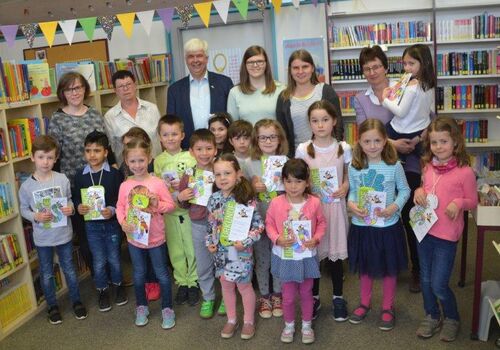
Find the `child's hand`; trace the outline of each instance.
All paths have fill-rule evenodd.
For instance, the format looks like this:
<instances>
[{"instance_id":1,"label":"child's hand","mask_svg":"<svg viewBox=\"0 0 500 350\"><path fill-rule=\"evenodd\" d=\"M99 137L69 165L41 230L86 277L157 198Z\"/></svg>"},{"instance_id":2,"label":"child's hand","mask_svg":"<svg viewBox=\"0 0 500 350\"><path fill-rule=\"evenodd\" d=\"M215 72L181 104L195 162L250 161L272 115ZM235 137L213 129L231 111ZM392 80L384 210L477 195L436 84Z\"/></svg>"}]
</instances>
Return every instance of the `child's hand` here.
<instances>
[{"instance_id":1,"label":"child's hand","mask_svg":"<svg viewBox=\"0 0 500 350\"><path fill-rule=\"evenodd\" d=\"M53 217L52 213L49 211L42 211L44 212L39 212L35 213L34 218L35 221L42 223L44 223L52 221Z\"/></svg>"},{"instance_id":2,"label":"child's hand","mask_svg":"<svg viewBox=\"0 0 500 350\"><path fill-rule=\"evenodd\" d=\"M311 240L306 241L303 243L306 248L310 249L314 249L319 243L318 239L314 238L309 239Z\"/></svg>"},{"instance_id":3,"label":"child's hand","mask_svg":"<svg viewBox=\"0 0 500 350\"><path fill-rule=\"evenodd\" d=\"M113 213L111 209L107 207L106 207L100 211L101 214L106 220L111 218L113 215Z\"/></svg>"},{"instance_id":4,"label":"child's hand","mask_svg":"<svg viewBox=\"0 0 500 350\"><path fill-rule=\"evenodd\" d=\"M266 192L267 190L266 186L265 186L260 177L254 176L252 179L252 185L257 193L259 193Z\"/></svg>"},{"instance_id":5,"label":"child's hand","mask_svg":"<svg viewBox=\"0 0 500 350\"><path fill-rule=\"evenodd\" d=\"M131 235L134 231L135 230L135 226L125 221L121 224L122 231L123 230L127 235L127 236Z\"/></svg>"},{"instance_id":6,"label":"child's hand","mask_svg":"<svg viewBox=\"0 0 500 350\"><path fill-rule=\"evenodd\" d=\"M180 190L179 189L180 180L173 180L171 181L170 182L170 186L176 191Z\"/></svg>"},{"instance_id":7,"label":"child's hand","mask_svg":"<svg viewBox=\"0 0 500 350\"><path fill-rule=\"evenodd\" d=\"M217 245L213 244L209 244L207 247L210 253L212 253L212 254L216 252L217 250Z\"/></svg>"},{"instance_id":8,"label":"child's hand","mask_svg":"<svg viewBox=\"0 0 500 350\"><path fill-rule=\"evenodd\" d=\"M363 218L367 216L368 214L368 210L365 208L359 208L357 204L351 201L348 201L348 207L349 209L352 213L360 218Z\"/></svg>"},{"instance_id":9,"label":"child's hand","mask_svg":"<svg viewBox=\"0 0 500 350\"><path fill-rule=\"evenodd\" d=\"M459 213L459 209L457 205L453 202L450 202L446 208L445 213L451 220L455 220L457 217Z\"/></svg>"},{"instance_id":10,"label":"child's hand","mask_svg":"<svg viewBox=\"0 0 500 350\"><path fill-rule=\"evenodd\" d=\"M235 241L233 245L234 245L235 249L239 251L243 251L245 248L241 241Z\"/></svg>"},{"instance_id":11,"label":"child's hand","mask_svg":"<svg viewBox=\"0 0 500 350\"><path fill-rule=\"evenodd\" d=\"M345 198L347 194L348 190L348 184L340 186L338 190L332 193L332 196L335 198Z\"/></svg>"},{"instance_id":12,"label":"child's hand","mask_svg":"<svg viewBox=\"0 0 500 350\"><path fill-rule=\"evenodd\" d=\"M294 238L285 238L285 236L281 235L280 235L276 241L276 243L278 246L285 247L289 247L293 245L295 241Z\"/></svg>"},{"instance_id":13,"label":"child's hand","mask_svg":"<svg viewBox=\"0 0 500 350\"><path fill-rule=\"evenodd\" d=\"M154 194L150 196L149 200L149 204L148 208L151 209L156 209L158 206L158 202L159 200L157 195L155 194Z\"/></svg>"},{"instance_id":14,"label":"child's hand","mask_svg":"<svg viewBox=\"0 0 500 350\"><path fill-rule=\"evenodd\" d=\"M417 206L418 205L425 207L428 205L427 200L427 195L425 191L422 187L420 187L416 189L414 193L414 202Z\"/></svg>"},{"instance_id":15,"label":"child's hand","mask_svg":"<svg viewBox=\"0 0 500 350\"><path fill-rule=\"evenodd\" d=\"M194 198L194 193L192 188L187 188L185 189L179 193L177 197L179 201L184 202L188 201Z\"/></svg>"},{"instance_id":16,"label":"child's hand","mask_svg":"<svg viewBox=\"0 0 500 350\"><path fill-rule=\"evenodd\" d=\"M392 91L392 88L390 87L386 87L383 91L382 98L383 100L387 98L388 98Z\"/></svg>"},{"instance_id":17,"label":"child's hand","mask_svg":"<svg viewBox=\"0 0 500 350\"><path fill-rule=\"evenodd\" d=\"M61 207L60 209L64 216L70 216L74 214L74 207L72 206L64 206L66 207Z\"/></svg>"},{"instance_id":18,"label":"child's hand","mask_svg":"<svg viewBox=\"0 0 500 350\"><path fill-rule=\"evenodd\" d=\"M384 209L375 212L378 217L388 218L392 217L397 210L398 210L398 206L396 204L392 203Z\"/></svg>"},{"instance_id":19,"label":"child's hand","mask_svg":"<svg viewBox=\"0 0 500 350\"><path fill-rule=\"evenodd\" d=\"M80 215L84 215L88 214L90 210L90 206L83 204L79 204L77 208L77 210Z\"/></svg>"}]
</instances>

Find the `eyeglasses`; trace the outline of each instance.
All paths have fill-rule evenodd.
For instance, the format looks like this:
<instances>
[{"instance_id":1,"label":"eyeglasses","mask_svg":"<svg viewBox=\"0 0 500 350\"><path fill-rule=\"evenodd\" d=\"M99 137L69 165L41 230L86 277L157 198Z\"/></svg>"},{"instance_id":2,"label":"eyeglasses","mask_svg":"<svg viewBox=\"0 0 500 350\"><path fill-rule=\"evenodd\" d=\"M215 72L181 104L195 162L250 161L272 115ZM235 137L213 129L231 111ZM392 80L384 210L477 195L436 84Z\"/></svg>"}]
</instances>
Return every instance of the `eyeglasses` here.
<instances>
[{"instance_id":1,"label":"eyeglasses","mask_svg":"<svg viewBox=\"0 0 500 350\"><path fill-rule=\"evenodd\" d=\"M116 89L119 90L127 90L134 84L133 82L129 82L129 83L121 85L116 86Z\"/></svg>"},{"instance_id":2,"label":"eyeglasses","mask_svg":"<svg viewBox=\"0 0 500 350\"><path fill-rule=\"evenodd\" d=\"M268 141L274 142L279 140L279 136L275 134L267 136L265 135L261 135L257 137L258 141L263 143Z\"/></svg>"},{"instance_id":3,"label":"eyeglasses","mask_svg":"<svg viewBox=\"0 0 500 350\"><path fill-rule=\"evenodd\" d=\"M266 61L264 60L256 60L254 61L246 61L246 65L252 67L261 67L265 65L266 63Z\"/></svg>"},{"instance_id":4,"label":"eyeglasses","mask_svg":"<svg viewBox=\"0 0 500 350\"><path fill-rule=\"evenodd\" d=\"M374 65L370 67L363 67L363 73L364 73L367 74L365 73L375 72L375 71L380 69L380 68L384 66L383 65L377 64L378 65Z\"/></svg>"},{"instance_id":5,"label":"eyeglasses","mask_svg":"<svg viewBox=\"0 0 500 350\"><path fill-rule=\"evenodd\" d=\"M63 89L63 92L69 94L75 93L79 93L85 88L81 85L70 88L67 88Z\"/></svg>"}]
</instances>

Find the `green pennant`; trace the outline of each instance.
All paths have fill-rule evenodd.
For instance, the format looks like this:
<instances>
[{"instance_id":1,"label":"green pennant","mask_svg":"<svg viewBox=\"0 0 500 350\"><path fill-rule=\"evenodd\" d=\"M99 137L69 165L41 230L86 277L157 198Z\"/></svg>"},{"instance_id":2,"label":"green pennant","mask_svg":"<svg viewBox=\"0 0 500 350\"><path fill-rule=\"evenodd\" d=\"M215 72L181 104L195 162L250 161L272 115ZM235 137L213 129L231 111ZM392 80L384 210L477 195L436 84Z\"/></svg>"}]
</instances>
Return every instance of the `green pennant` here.
<instances>
[{"instance_id":1,"label":"green pennant","mask_svg":"<svg viewBox=\"0 0 500 350\"><path fill-rule=\"evenodd\" d=\"M95 31L97 17L89 17L85 18L82 18L78 20L83 30L90 41L94 40L93 39L94 29Z\"/></svg>"},{"instance_id":2,"label":"green pennant","mask_svg":"<svg viewBox=\"0 0 500 350\"><path fill-rule=\"evenodd\" d=\"M232 0L233 4L235 5L243 19L247 20L248 6L248 1L250 0Z\"/></svg>"}]
</instances>

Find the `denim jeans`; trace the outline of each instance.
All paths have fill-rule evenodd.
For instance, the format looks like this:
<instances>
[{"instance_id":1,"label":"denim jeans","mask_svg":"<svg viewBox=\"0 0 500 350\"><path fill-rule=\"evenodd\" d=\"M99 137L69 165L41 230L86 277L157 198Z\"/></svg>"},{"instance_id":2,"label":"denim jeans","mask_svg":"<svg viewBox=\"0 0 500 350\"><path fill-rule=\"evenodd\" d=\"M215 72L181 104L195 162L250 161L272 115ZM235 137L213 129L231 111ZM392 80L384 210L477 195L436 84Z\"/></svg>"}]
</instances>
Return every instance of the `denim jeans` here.
<instances>
[{"instance_id":1,"label":"denim jeans","mask_svg":"<svg viewBox=\"0 0 500 350\"><path fill-rule=\"evenodd\" d=\"M431 315L433 319L440 319L440 311L437 300L440 301L443 311L444 317L458 321L459 318L456 299L454 294L449 286L449 282L453 268L457 245L457 242L447 241L428 234L418 245L418 250L420 266L420 281L426 315Z\"/></svg>"},{"instance_id":2,"label":"denim jeans","mask_svg":"<svg viewBox=\"0 0 500 350\"><path fill-rule=\"evenodd\" d=\"M120 285L123 279L120 258L121 228L116 220L111 221L87 221L85 225L89 247L92 255L94 271L94 280L97 289L105 289L108 285L107 263L108 264L111 282L116 285Z\"/></svg>"},{"instance_id":3,"label":"denim jeans","mask_svg":"<svg viewBox=\"0 0 500 350\"><path fill-rule=\"evenodd\" d=\"M145 291L145 286L147 270L147 258L150 257L153 269L160 285L162 301L162 309L167 307L172 309L172 301L171 280L167 266L167 251L165 243L160 246L146 249L144 248L139 248L129 243L128 245L133 268L133 273L134 289L136 297L136 306L147 306L147 301Z\"/></svg>"},{"instance_id":4,"label":"denim jeans","mask_svg":"<svg viewBox=\"0 0 500 350\"><path fill-rule=\"evenodd\" d=\"M59 263L63 271L68 289L70 298L73 303L81 301L78 283L78 278L73 261L73 245L71 240L70 242L55 247L51 246L42 247L36 246L40 266L41 278L41 283L42 289L49 307L57 305L55 286L54 269L54 247L57 252Z\"/></svg>"}]
</instances>

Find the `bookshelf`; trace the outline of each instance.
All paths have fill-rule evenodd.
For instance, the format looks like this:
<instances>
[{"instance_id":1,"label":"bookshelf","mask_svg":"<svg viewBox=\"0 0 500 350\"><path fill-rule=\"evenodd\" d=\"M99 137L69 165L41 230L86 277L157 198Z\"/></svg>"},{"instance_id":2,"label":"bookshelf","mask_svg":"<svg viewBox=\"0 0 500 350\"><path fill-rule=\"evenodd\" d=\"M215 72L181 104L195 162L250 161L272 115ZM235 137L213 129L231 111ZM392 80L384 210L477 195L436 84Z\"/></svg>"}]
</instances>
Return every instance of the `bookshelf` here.
<instances>
[{"instance_id":1,"label":"bookshelf","mask_svg":"<svg viewBox=\"0 0 500 350\"><path fill-rule=\"evenodd\" d=\"M29 173L33 170L29 155L17 156L11 154L11 144L7 141L6 145L7 162L0 162L0 183L12 183L12 195L13 201L12 212L7 215L0 216L0 233L11 233L15 234L19 243L22 259L21 263L8 271L0 274L0 341L13 331L36 314L44 309L45 303L39 296L39 290L35 289L34 283L38 268L38 259L28 238L28 234L24 230L22 217L19 212L19 204L17 196L18 186L16 175L22 172ZM51 116L61 105L56 97L51 97L0 105L0 128L6 131L10 120L21 118L36 118L42 124L42 132L45 132L43 118ZM160 111L166 111L167 82L138 85L138 97L157 104ZM91 93L85 103L94 107L104 113L118 102L112 89L98 90ZM88 274L86 267L81 265L77 256L79 252L76 248L74 252L76 269L80 274L80 278L85 278ZM59 287L57 294L59 296L67 291L63 273L60 271L58 279ZM55 260L55 267L59 266ZM7 140L10 135L6 134Z\"/></svg>"}]
</instances>

